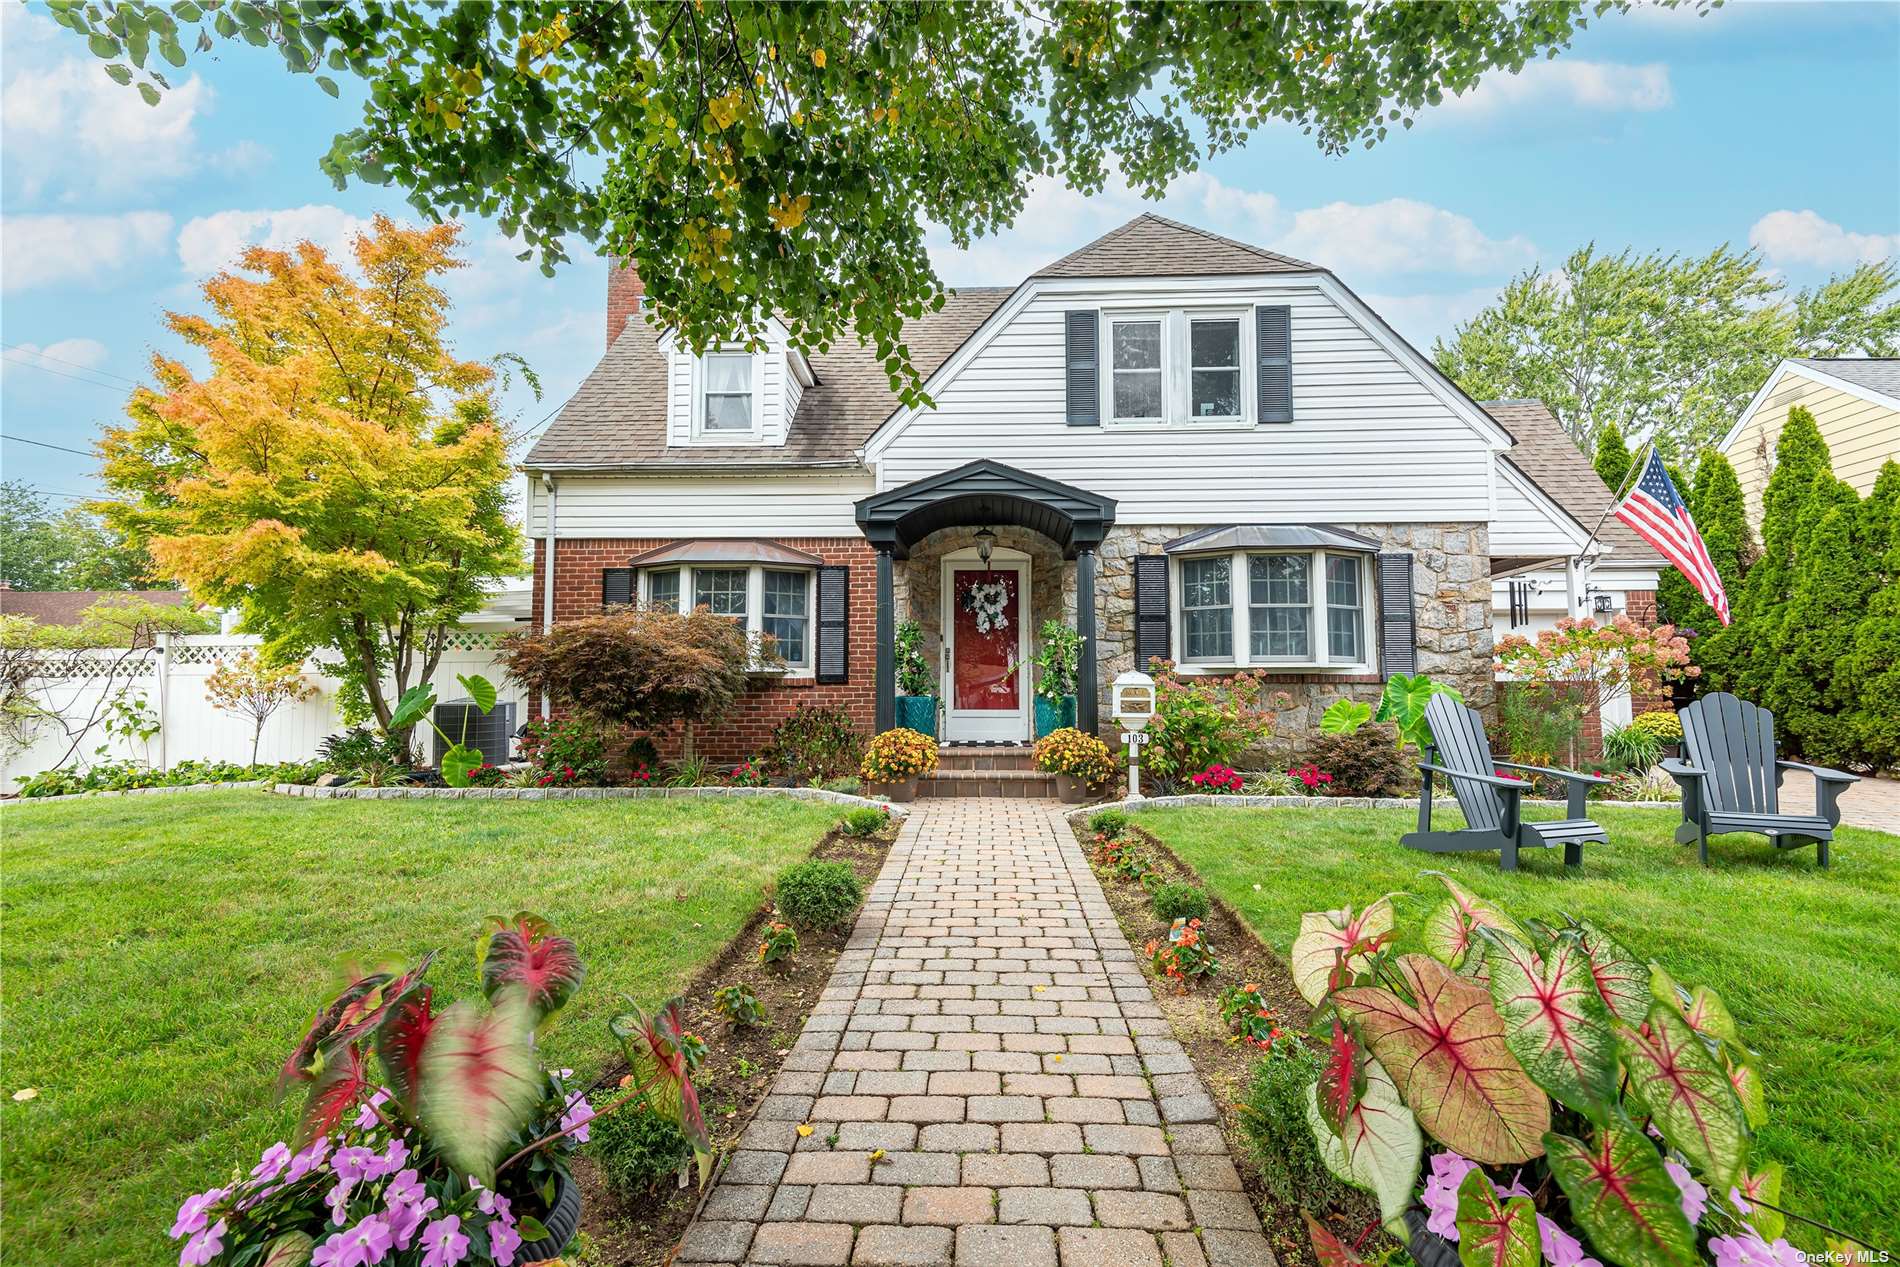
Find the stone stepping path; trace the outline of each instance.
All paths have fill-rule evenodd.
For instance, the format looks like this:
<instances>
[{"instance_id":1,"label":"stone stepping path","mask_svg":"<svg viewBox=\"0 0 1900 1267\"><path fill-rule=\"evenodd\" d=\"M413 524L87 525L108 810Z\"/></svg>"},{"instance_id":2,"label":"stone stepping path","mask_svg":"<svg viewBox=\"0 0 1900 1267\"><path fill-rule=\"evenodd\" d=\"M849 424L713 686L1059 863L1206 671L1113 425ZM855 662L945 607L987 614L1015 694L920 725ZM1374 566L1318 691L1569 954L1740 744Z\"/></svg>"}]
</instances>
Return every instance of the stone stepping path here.
<instances>
[{"instance_id":1,"label":"stone stepping path","mask_svg":"<svg viewBox=\"0 0 1900 1267\"><path fill-rule=\"evenodd\" d=\"M967 798L915 802L817 1007L681 1247L678 1263L893 1267L1273 1267L1274 1259L1226 1149L1212 1102L1168 1025L1058 806L1048 802Z\"/></svg>"}]
</instances>

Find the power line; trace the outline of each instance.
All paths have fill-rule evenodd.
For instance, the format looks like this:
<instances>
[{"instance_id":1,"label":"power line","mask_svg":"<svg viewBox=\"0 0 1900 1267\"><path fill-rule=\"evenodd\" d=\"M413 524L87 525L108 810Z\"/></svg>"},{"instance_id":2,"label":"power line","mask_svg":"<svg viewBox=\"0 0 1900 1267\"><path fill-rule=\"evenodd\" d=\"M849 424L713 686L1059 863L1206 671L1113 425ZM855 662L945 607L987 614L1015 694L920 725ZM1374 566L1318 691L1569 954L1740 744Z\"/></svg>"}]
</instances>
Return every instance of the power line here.
<instances>
[{"instance_id":1,"label":"power line","mask_svg":"<svg viewBox=\"0 0 1900 1267\"><path fill-rule=\"evenodd\" d=\"M26 485L27 490L38 494L81 501L93 501L102 500L99 494L78 494L42 488L36 486Z\"/></svg>"},{"instance_id":2,"label":"power line","mask_svg":"<svg viewBox=\"0 0 1900 1267\"><path fill-rule=\"evenodd\" d=\"M18 442L90 458L96 457L96 454L68 447L18 436L0 434L0 440Z\"/></svg>"},{"instance_id":3,"label":"power line","mask_svg":"<svg viewBox=\"0 0 1900 1267\"><path fill-rule=\"evenodd\" d=\"M25 353L31 356L83 370L105 377L118 379L134 387L140 386L139 381L108 371L104 371L76 362L53 356L43 351L25 345L5 344L6 349Z\"/></svg>"},{"instance_id":4,"label":"power line","mask_svg":"<svg viewBox=\"0 0 1900 1267\"><path fill-rule=\"evenodd\" d=\"M30 361L5 358L10 363L67 379L98 387L122 396L129 396L136 387L129 389L72 374Z\"/></svg>"}]
</instances>

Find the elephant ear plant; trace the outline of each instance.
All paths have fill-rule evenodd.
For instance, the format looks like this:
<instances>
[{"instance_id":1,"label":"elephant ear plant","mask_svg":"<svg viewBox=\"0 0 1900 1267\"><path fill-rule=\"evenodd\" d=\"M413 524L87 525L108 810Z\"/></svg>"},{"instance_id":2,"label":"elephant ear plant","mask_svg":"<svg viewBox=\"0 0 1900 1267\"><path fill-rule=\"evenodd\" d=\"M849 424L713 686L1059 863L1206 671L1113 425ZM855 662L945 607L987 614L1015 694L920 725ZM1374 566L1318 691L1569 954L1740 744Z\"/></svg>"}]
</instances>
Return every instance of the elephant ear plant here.
<instances>
[{"instance_id":1,"label":"elephant ear plant","mask_svg":"<svg viewBox=\"0 0 1900 1267\"><path fill-rule=\"evenodd\" d=\"M484 764L482 751L467 746L467 713L463 717L462 733L453 739L433 721L433 710L437 701L433 686L425 683L412 687L401 696L391 714L388 729L391 733L401 732L419 722L426 722L442 739L447 746L441 758L440 770L445 782L452 787L470 786L470 773ZM457 679L468 693L476 709L485 716L495 708L498 697L497 687L482 675L457 675Z\"/></svg>"},{"instance_id":2,"label":"elephant ear plant","mask_svg":"<svg viewBox=\"0 0 1900 1267\"><path fill-rule=\"evenodd\" d=\"M1689 1267L1702 1262L1788 1261L1778 1164L1753 1164L1749 1146L1765 1115L1758 1063L1717 994L1705 987L1685 989L1587 920L1522 921L1439 874L1445 891L1403 943L1423 948L1404 953L1392 896L1363 909L1307 914L1291 950L1294 982L1316 1010L1313 1027L1326 1057L1310 1092L1308 1120L1328 1168L1377 1196L1385 1224L1399 1234L1433 1233L1453 1242L1465 1267L1575 1267ZM1314 1243L1322 1262L1352 1261L1358 1249L1331 1235Z\"/></svg>"},{"instance_id":3,"label":"elephant ear plant","mask_svg":"<svg viewBox=\"0 0 1900 1267\"><path fill-rule=\"evenodd\" d=\"M248 1176L187 1198L170 1230L185 1267L211 1263L245 1267L328 1267L345 1264L433 1267L491 1263L501 1267L553 1258L572 1231L571 1221L551 1233L548 1219L562 1204L571 1153L588 1139L591 1119L635 1102L677 1123L699 1156L702 1184L710 1163L709 1144L688 1071L677 998L649 1017L637 1007L609 1023L633 1070L624 1093L596 1111L569 1071L544 1068L535 1040L584 982L584 968L574 943L535 915L489 918L476 948L481 995L442 1005L427 980L434 951L406 970L358 971L316 1016L279 1071L278 1098L300 1083L308 1088L294 1135L266 1150Z\"/></svg>"}]
</instances>

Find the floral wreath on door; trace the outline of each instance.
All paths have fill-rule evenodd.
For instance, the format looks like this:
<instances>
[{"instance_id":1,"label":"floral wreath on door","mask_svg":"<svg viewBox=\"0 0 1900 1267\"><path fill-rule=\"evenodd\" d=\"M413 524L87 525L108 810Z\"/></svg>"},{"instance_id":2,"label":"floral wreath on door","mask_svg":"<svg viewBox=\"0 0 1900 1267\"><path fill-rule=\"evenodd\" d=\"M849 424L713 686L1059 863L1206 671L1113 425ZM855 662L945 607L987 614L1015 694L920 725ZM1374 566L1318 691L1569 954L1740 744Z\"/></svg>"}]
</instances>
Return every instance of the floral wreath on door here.
<instances>
[{"instance_id":1,"label":"floral wreath on door","mask_svg":"<svg viewBox=\"0 0 1900 1267\"><path fill-rule=\"evenodd\" d=\"M964 592L960 601L965 611L973 615L978 633L985 635L1008 628L1009 622L1006 610L1010 592L1004 581L972 583Z\"/></svg>"}]
</instances>

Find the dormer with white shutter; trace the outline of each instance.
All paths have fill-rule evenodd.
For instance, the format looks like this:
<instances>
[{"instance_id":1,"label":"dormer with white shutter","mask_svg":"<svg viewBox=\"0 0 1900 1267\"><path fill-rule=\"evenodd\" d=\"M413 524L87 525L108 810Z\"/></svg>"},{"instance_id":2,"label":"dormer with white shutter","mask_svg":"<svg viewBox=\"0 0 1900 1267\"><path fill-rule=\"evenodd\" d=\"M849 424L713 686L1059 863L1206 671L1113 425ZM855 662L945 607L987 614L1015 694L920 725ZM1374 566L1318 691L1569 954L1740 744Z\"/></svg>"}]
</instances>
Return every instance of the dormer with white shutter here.
<instances>
[{"instance_id":1,"label":"dormer with white shutter","mask_svg":"<svg viewBox=\"0 0 1900 1267\"><path fill-rule=\"evenodd\" d=\"M668 361L668 449L783 448L804 392L816 383L811 367L804 355L790 346L786 329L778 321L770 321L756 346L737 343L717 345L697 354L672 334L661 335L659 344Z\"/></svg>"}]
</instances>

